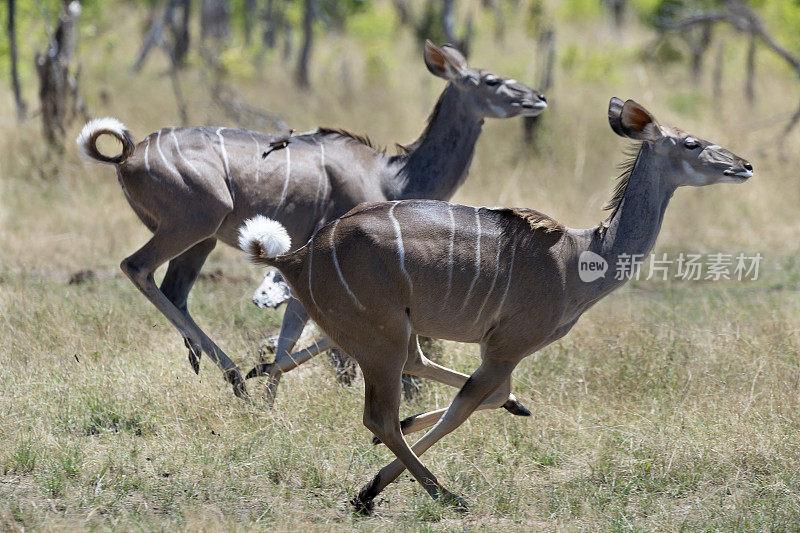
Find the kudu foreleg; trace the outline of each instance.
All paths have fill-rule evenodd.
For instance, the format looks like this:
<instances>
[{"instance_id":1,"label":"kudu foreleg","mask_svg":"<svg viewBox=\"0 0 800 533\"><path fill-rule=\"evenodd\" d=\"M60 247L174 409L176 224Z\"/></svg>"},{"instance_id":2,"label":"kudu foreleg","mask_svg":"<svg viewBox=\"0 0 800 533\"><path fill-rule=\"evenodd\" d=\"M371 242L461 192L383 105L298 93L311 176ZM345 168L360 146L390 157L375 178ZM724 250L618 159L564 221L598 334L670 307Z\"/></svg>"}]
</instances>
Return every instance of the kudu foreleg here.
<instances>
[{"instance_id":1,"label":"kudu foreleg","mask_svg":"<svg viewBox=\"0 0 800 533\"><path fill-rule=\"evenodd\" d=\"M480 367L471 375L445 413L432 429L415 444L410 448L416 459L420 456L439 440L462 424L496 389L509 380L516 363L504 361L498 362L484 360ZM406 467L403 460L397 459L380 471L371 482L362 489L354 500L367 507L381 491L401 474ZM461 499L454 496L456 502L463 503Z\"/></svg>"},{"instance_id":2,"label":"kudu foreleg","mask_svg":"<svg viewBox=\"0 0 800 533\"><path fill-rule=\"evenodd\" d=\"M187 242L181 238L182 231L157 232L140 250L122 261L120 267L133 283L150 301L178 330L185 339L190 347L199 345L202 351L206 352L223 372L227 381L233 385L234 393L239 397L247 397L247 392L242 375L239 369L211 339L159 289L154 280L153 273L164 262L183 253L199 241Z\"/></svg>"},{"instance_id":3,"label":"kudu foreleg","mask_svg":"<svg viewBox=\"0 0 800 533\"><path fill-rule=\"evenodd\" d=\"M208 256L216 245L216 239L211 238L198 243L180 255L170 260L167 271L161 284L160 290L185 316L190 323L197 327L188 310L188 296ZM202 349L198 342L193 342L186 336L184 340L189 352L189 361L195 373L199 375L199 366Z\"/></svg>"}]
</instances>

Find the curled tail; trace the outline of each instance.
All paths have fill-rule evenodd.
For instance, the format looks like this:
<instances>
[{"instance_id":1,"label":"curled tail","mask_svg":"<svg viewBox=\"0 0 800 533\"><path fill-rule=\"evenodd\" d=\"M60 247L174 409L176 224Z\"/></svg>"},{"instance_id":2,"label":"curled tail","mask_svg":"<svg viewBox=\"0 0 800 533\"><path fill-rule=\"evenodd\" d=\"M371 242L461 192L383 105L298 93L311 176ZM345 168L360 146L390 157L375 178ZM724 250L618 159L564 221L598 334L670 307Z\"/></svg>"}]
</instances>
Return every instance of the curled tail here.
<instances>
[{"instance_id":1,"label":"curled tail","mask_svg":"<svg viewBox=\"0 0 800 533\"><path fill-rule=\"evenodd\" d=\"M246 221L239 230L239 247L248 254L251 261L258 264L273 265L272 259L287 252L291 247L291 239L286 230L279 222L262 215L258 215Z\"/></svg>"},{"instance_id":2,"label":"curled tail","mask_svg":"<svg viewBox=\"0 0 800 533\"><path fill-rule=\"evenodd\" d=\"M111 117L106 117L91 120L82 129L76 141L80 149L80 155L86 159L98 162L117 165L122 163L133 154L135 147L133 137L125 125L116 119ZM105 156L97 150L96 142L99 137L104 134L108 134L116 138L122 144L122 151L119 155L112 157Z\"/></svg>"}]
</instances>

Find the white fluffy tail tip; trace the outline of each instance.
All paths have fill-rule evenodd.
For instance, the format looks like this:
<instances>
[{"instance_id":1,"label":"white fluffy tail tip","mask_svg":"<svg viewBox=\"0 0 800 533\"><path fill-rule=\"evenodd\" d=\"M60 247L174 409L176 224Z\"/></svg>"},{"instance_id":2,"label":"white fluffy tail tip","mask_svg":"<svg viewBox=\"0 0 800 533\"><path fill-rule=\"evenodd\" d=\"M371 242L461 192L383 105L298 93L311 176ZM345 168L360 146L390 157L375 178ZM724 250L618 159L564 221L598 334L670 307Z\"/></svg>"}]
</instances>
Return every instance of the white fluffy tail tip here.
<instances>
[{"instance_id":1,"label":"white fluffy tail tip","mask_svg":"<svg viewBox=\"0 0 800 533\"><path fill-rule=\"evenodd\" d=\"M89 152L88 147L90 139L95 132L100 130L113 132L120 140L124 137L127 127L120 121L112 117L94 118L86 123L75 141L80 149L79 154L82 158L95 162L97 161Z\"/></svg>"},{"instance_id":2,"label":"white fluffy tail tip","mask_svg":"<svg viewBox=\"0 0 800 533\"><path fill-rule=\"evenodd\" d=\"M251 259L255 261L265 258L270 259L287 252L291 246L291 239L283 225L262 215L258 215L245 221L244 225L239 230L239 247L249 254Z\"/></svg>"}]
</instances>

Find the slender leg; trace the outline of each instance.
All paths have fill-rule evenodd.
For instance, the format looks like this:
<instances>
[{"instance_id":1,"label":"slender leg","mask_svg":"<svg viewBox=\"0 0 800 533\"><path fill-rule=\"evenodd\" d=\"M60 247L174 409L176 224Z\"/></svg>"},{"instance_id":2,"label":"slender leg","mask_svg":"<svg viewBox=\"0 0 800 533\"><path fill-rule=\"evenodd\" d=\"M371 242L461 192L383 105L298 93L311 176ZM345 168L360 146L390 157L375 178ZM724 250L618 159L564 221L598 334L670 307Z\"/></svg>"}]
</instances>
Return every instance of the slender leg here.
<instances>
[{"instance_id":1,"label":"slender leg","mask_svg":"<svg viewBox=\"0 0 800 533\"><path fill-rule=\"evenodd\" d=\"M401 377L403 364L406 357L405 347L395 352L389 345L383 353L370 353L358 358L365 381L365 406L363 419L365 426L384 442L397 458L397 462L404 465L430 495L435 499L454 503L463 506L463 500L452 494L443 487L432 473L423 465L404 439L400 430L398 415L401 396ZM363 491L351 502L358 510L370 512L375 495L368 491Z\"/></svg>"},{"instance_id":2,"label":"slender leg","mask_svg":"<svg viewBox=\"0 0 800 533\"><path fill-rule=\"evenodd\" d=\"M120 266L123 271L135 285L150 301L179 331L188 341L188 346L198 346L209 355L224 373L227 381L233 385L234 393L239 397L246 397L247 393L243 378L239 369L217 345L191 320L179 309L170 300L155 284L153 273L159 266L168 260L179 255L197 243L210 237L213 232L208 232L199 239L188 242L181 228L170 231L160 228L147 244L123 261Z\"/></svg>"},{"instance_id":3,"label":"slender leg","mask_svg":"<svg viewBox=\"0 0 800 533\"><path fill-rule=\"evenodd\" d=\"M188 296L208 256L216 245L216 239L210 238L195 245L170 261L167 271L160 288L161 292L185 315L186 319L196 326L196 324L188 311ZM187 336L184 340L189 350L189 361L195 373L199 374L199 366L202 349L198 344L192 344Z\"/></svg>"},{"instance_id":4,"label":"slender leg","mask_svg":"<svg viewBox=\"0 0 800 533\"><path fill-rule=\"evenodd\" d=\"M412 342L409 346L408 360L404 369L405 373L436 381L453 387L460 388L466 383L468 375L455 371L429 360L423 353L417 342L412 338ZM504 408L513 414L519 416L530 416L530 411L522 405L510 391L509 387L509 394L507 400L499 406Z\"/></svg>"},{"instance_id":5,"label":"slender leg","mask_svg":"<svg viewBox=\"0 0 800 533\"><path fill-rule=\"evenodd\" d=\"M447 408L443 408L411 416L401 421L401 429L404 435L425 429L435 424L447 410ZM509 378L493 393L482 403L476 409L476 411L504 407L509 401L511 386L510 375ZM526 408L527 416L531 413ZM373 440L373 444L378 444Z\"/></svg>"},{"instance_id":6,"label":"slender leg","mask_svg":"<svg viewBox=\"0 0 800 533\"><path fill-rule=\"evenodd\" d=\"M472 374L449 407L444 415L430 431L411 448L415 458L421 455L436 442L462 424L486 398L508 379L516 364L508 360L498 361L486 358L478 369ZM380 471L371 482L362 489L355 499L367 508L382 490L399 476L406 467L405 461L398 458Z\"/></svg>"}]
</instances>

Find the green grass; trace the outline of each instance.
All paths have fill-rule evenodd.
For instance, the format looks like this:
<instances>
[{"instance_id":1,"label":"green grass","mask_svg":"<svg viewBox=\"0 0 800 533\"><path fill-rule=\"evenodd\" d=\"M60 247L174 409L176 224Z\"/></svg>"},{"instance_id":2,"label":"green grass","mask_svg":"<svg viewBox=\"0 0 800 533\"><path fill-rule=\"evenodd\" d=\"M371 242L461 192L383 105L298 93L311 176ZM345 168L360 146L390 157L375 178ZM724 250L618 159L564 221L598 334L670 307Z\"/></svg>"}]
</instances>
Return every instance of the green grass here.
<instances>
[{"instance_id":1,"label":"green grass","mask_svg":"<svg viewBox=\"0 0 800 533\"><path fill-rule=\"evenodd\" d=\"M757 176L745 185L679 190L668 209L656 253L763 253L761 279L749 282L634 281L590 309L568 336L522 362L514 375L513 390L534 416L519 419L503 411L478 413L422 457L441 482L471 504L466 516L435 504L406 473L381 494L374 516L355 516L346 502L393 457L362 426L363 382L339 386L324 356L285 376L274 409L267 408L261 383L250 382L253 403L238 402L206 356L198 376L192 373L181 337L118 270L119 263L149 236L127 206L110 169L79 163L72 145L61 162L46 158L35 119L0 133L0 373L0 530L381 530L420 531L639 530L747 530L798 531L800 525L800 297L798 155L790 150L781 158L774 148L775 130L761 124L796 105L796 84L782 69L760 64L755 106L745 105L740 89L745 44L729 39L724 101L710 102L709 80L694 88L681 64L658 68L641 62L634 50L653 36L634 23L619 54L608 26L585 17L573 24L567 12L545 3L557 22L559 66L536 150L523 146L518 121L486 121L469 178L455 200L474 205L529 205L575 228L597 224L624 144L608 130L605 108L610 95L638 98L661 119L728 147L753 161ZM237 67L230 80L248 101L277 112L299 130L326 123L369 132L378 143L407 142L419 132L442 84L426 72L417 45L405 32L362 49L366 29L355 37L335 36L315 49L313 91L297 91L278 57L267 58L262 75ZM118 35L137 35L142 13L126 6L121 28L103 19L80 41L84 95L93 115L120 117L137 137L178 120L162 58L156 54L141 75L123 68L133 59ZM199 279L189 305L200 326L246 371L256 362L259 341L277 332L283 311L258 311L249 300L263 273L220 244L204 270L225 275ZM480 33L469 61L532 83L539 68L533 42L520 22L509 18L506 41L496 43L488 30ZM195 57L182 75L193 124L231 124L212 104ZM447 405L456 391L426 382L418 397L401 405L401 417ZM441 363L468 373L478 366L478 348L447 342L435 346ZM89 268L97 275L82 284L67 283L74 272ZM11 99L0 101L0 118L13 125ZM38 42L35 32L26 32L25 60ZM600 56L587 51L585 42L602 43ZM351 86L339 82L343 70L352 72ZM798 146L800 130L786 144ZM231 52L230 61L248 61Z\"/></svg>"}]
</instances>

